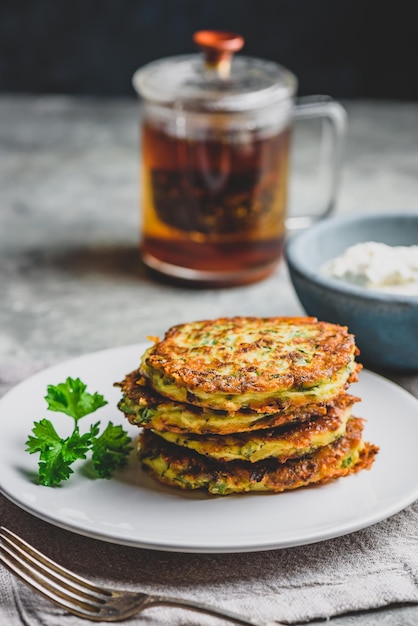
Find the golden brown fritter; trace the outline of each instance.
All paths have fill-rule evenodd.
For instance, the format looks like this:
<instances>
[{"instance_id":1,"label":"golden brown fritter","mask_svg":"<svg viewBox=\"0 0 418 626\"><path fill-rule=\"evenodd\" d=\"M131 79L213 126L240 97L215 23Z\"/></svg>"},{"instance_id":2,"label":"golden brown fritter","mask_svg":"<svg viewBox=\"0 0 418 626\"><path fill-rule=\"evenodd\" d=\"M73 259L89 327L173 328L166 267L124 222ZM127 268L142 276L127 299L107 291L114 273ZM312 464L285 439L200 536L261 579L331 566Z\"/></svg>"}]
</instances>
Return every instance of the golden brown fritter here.
<instances>
[{"instance_id":1,"label":"golden brown fritter","mask_svg":"<svg viewBox=\"0 0 418 626\"><path fill-rule=\"evenodd\" d=\"M167 443L148 430L144 430L139 439L139 456L145 470L162 483L186 489L204 489L213 494L222 495L233 493L260 492L279 492L291 490L312 484L324 483L360 470L370 468L378 451L376 446L362 441L363 420L352 417L348 422L346 435L333 443L321 448L317 451L300 459L290 459L283 464L275 459L270 459L253 463L242 461L234 461L226 463L217 462L175 445Z\"/></svg>"},{"instance_id":2,"label":"golden brown fritter","mask_svg":"<svg viewBox=\"0 0 418 626\"><path fill-rule=\"evenodd\" d=\"M193 450L199 454L221 461L245 460L253 463L271 457L276 458L283 462L289 458L304 456L319 448L329 444L345 434L347 422L351 414L351 406L343 407L334 406L329 411L327 415L310 419L304 423L266 430L227 435L210 435L200 436L187 433L177 434L166 431L153 433L174 444Z\"/></svg>"},{"instance_id":3,"label":"golden brown fritter","mask_svg":"<svg viewBox=\"0 0 418 626\"><path fill-rule=\"evenodd\" d=\"M146 351L142 359L140 369L153 388L162 395L176 401L233 412L246 407L264 413L274 413L286 406L294 406L326 402L337 395L355 380L359 367L354 361L357 351L353 337L344 326L318 321L314 318L282 317L271 318L235 317L195 322L175 326L168 330L164 338Z\"/></svg>"},{"instance_id":4,"label":"golden brown fritter","mask_svg":"<svg viewBox=\"0 0 418 626\"><path fill-rule=\"evenodd\" d=\"M173 433L191 433L199 435L217 434L222 435L273 428L294 422L303 422L314 417L325 415L334 407L340 410L356 402L360 399L344 393L339 395L328 403L320 402L294 407L286 401L280 409L276 405L276 412L263 414L259 411L248 409L243 409L229 413L225 411L195 406L190 404L177 402L171 400L154 391L138 369L126 376L122 382L115 384L122 389L123 396L118 406L132 424L161 431L169 431Z\"/></svg>"}]
</instances>

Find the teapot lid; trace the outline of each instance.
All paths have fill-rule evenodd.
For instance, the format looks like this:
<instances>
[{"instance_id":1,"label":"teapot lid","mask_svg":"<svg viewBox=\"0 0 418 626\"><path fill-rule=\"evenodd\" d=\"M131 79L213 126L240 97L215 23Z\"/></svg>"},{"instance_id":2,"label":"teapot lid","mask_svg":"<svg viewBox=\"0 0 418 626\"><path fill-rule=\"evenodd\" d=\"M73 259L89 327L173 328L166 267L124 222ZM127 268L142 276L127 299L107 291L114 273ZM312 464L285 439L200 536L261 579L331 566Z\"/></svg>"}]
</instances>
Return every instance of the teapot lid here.
<instances>
[{"instance_id":1,"label":"teapot lid","mask_svg":"<svg viewBox=\"0 0 418 626\"><path fill-rule=\"evenodd\" d=\"M244 39L238 34L220 31L198 31L194 36L194 40L202 49L203 54L182 55L157 60L148 64L136 71L133 77L133 85L138 94L147 100L164 106L189 110L213 112L234 112L258 109L289 98L295 94L297 86L296 76L277 63L256 58L233 54L243 47Z\"/></svg>"}]
</instances>

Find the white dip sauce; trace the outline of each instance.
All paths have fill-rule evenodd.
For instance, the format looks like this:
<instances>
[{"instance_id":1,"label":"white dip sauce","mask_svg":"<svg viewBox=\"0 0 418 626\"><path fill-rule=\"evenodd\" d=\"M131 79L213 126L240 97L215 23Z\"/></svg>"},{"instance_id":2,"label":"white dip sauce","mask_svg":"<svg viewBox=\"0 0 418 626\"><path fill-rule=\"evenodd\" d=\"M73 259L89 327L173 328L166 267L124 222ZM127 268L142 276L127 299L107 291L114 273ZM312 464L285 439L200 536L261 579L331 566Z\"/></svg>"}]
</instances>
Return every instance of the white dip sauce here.
<instances>
[{"instance_id":1,"label":"white dip sauce","mask_svg":"<svg viewBox=\"0 0 418 626\"><path fill-rule=\"evenodd\" d=\"M368 289L395 294L418 295L418 245L408 246L391 246L381 243L371 241L357 244L349 248L340 256L326 263L322 268L322 272L327 275Z\"/></svg>"}]
</instances>

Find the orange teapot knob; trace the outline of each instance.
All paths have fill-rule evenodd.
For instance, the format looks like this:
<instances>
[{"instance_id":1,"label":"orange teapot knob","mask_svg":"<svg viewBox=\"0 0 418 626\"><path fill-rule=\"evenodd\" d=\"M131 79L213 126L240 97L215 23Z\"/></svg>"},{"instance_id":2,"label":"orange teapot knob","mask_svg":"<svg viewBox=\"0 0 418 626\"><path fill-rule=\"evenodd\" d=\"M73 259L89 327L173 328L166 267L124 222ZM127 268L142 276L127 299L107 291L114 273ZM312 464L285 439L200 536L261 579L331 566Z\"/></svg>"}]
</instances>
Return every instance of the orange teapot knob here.
<instances>
[{"instance_id":1,"label":"orange teapot knob","mask_svg":"<svg viewBox=\"0 0 418 626\"><path fill-rule=\"evenodd\" d=\"M231 62L233 53L239 51L244 45L244 38L240 35L235 33L222 31L210 30L202 30L195 33L193 37L194 42L201 48L204 54L206 66L210 69L214 69L218 71L219 75L223 78L229 76Z\"/></svg>"}]
</instances>

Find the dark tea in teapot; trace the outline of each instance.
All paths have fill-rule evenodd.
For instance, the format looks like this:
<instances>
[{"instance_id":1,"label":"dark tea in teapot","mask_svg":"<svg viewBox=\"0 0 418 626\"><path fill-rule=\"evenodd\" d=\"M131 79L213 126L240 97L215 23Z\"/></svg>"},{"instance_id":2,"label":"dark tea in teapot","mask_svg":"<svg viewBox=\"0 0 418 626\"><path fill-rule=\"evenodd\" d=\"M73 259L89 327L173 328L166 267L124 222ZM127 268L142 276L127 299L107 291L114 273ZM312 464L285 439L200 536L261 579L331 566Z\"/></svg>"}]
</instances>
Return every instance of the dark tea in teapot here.
<instances>
[{"instance_id":1,"label":"dark tea in teapot","mask_svg":"<svg viewBox=\"0 0 418 626\"><path fill-rule=\"evenodd\" d=\"M147 120L143 127L142 145L143 161L142 183L143 213L143 230L142 251L145 261L155 259L163 263L199 272L238 276L245 282L267 275L276 264L281 255L283 239L287 197L289 130L263 137L256 132L230 132L213 129L208 137L176 137Z\"/></svg>"}]
</instances>

